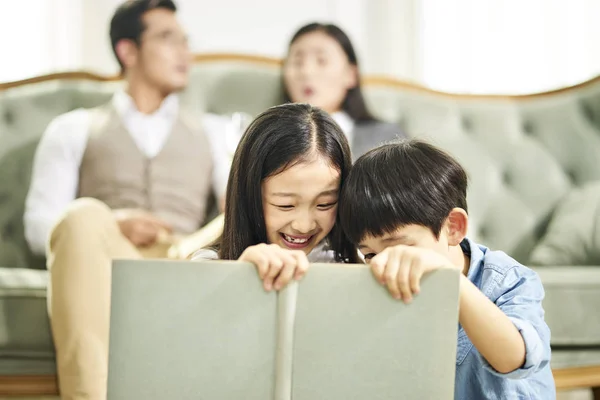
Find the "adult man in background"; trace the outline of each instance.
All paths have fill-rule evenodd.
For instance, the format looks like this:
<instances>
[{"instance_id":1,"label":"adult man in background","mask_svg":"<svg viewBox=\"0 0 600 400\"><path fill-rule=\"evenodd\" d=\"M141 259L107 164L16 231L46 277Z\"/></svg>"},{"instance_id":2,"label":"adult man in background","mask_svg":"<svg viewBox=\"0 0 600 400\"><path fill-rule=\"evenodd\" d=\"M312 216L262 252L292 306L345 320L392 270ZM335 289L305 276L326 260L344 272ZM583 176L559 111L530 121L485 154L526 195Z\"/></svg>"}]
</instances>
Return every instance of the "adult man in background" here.
<instances>
[{"instance_id":1,"label":"adult man in background","mask_svg":"<svg viewBox=\"0 0 600 400\"><path fill-rule=\"evenodd\" d=\"M176 17L176 7L172 0L135 0L125 2L116 10L110 25L111 44L124 76L125 89L115 93L109 102L97 108L76 110L57 117L48 127L40 142L35 159L24 219L27 241L34 252L47 255L50 278L48 304L57 357L59 384L62 399L106 399L111 272L111 261L116 258L166 257L168 249L181 238L194 232L204 224L212 189L216 186L219 196L223 191L222 175L213 160L223 154L214 138L220 135L205 130L227 128L213 119L202 120L182 108L177 93L187 86L191 58L186 35Z\"/></svg>"}]
</instances>

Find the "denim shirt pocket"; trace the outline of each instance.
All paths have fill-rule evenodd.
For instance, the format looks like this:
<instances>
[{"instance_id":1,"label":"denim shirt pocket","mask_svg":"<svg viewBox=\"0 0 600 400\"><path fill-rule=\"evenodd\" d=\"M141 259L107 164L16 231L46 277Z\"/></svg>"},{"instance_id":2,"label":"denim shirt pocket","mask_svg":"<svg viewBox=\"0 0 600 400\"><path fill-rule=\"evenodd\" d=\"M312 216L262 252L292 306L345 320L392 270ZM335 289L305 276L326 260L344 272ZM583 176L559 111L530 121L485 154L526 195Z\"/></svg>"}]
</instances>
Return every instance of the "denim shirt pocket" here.
<instances>
[{"instance_id":1,"label":"denim shirt pocket","mask_svg":"<svg viewBox=\"0 0 600 400\"><path fill-rule=\"evenodd\" d=\"M471 342L463 328L459 326L457 347L456 360L456 365L461 365L464 361L473 346L472 342Z\"/></svg>"}]
</instances>

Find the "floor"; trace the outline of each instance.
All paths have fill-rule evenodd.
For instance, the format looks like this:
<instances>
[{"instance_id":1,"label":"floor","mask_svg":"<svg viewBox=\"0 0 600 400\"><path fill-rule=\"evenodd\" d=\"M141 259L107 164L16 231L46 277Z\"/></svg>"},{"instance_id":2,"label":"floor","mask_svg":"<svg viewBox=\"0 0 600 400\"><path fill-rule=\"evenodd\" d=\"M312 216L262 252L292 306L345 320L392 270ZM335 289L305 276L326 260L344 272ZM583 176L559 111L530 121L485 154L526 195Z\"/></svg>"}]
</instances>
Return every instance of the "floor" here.
<instances>
[{"instance_id":1,"label":"floor","mask_svg":"<svg viewBox=\"0 0 600 400\"><path fill-rule=\"evenodd\" d=\"M557 400L592 400L592 395L590 391L588 390L575 390L577 391L565 392L559 392L557 396Z\"/></svg>"},{"instance_id":2,"label":"floor","mask_svg":"<svg viewBox=\"0 0 600 400\"><path fill-rule=\"evenodd\" d=\"M575 390L577 391L565 392L560 392L557 397L557 400L593 400L590 392L586 390ZM59 400L59 397L20 397L16 398L0 397L0 400Z\"/></svg>"}]
</instances>

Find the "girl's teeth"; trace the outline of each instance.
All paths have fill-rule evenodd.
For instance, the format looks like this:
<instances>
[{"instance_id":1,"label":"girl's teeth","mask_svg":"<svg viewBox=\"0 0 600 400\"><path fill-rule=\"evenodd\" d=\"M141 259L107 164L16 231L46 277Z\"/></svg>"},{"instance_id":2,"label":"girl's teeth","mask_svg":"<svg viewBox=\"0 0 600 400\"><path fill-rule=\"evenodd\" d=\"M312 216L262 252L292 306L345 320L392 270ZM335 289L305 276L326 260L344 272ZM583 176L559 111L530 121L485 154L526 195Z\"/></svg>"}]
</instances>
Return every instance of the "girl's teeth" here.
<instances>
[{"instance_id":1,"label":"girl's teeth","mask_svg":"<svg viewBox=\"0 0 600 400\"><path fill-rule=\"evenodd\" d=\"M299 244L307 242L308 239L299 239L293 238L287 235L284 235L285 239L290 242L293 243L297 243Z\"/></svg>"}]
</instances>

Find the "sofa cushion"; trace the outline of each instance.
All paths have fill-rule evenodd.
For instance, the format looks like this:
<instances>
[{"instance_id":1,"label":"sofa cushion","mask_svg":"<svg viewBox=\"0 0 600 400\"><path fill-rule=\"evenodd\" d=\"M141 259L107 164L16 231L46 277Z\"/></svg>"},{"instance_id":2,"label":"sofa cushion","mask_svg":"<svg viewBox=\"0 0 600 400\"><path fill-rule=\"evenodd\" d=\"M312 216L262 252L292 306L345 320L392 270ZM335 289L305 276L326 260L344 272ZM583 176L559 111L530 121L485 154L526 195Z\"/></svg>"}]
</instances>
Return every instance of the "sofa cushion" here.
<instances>
[{"instance_id":1,"label":"sofa cushion","mask_svg":"<svg viewBox=\"0 0 600 400\"><path fill-rule=\"evenodd\" d=\"M425 91L397 90L394 102L397 111L389 110L390 94L384 96L367 86L364 93L375 114L380 109L385 110L385 118L391 122L400 123L411 136L430 140L448 150L463 162L471 179L468 200L476 226L475 238L492 249L503 250L521 262L528 264L532 250L538 241L556 204L570 189L600 178L600 169L596 168L597 155L600 150L600 136L597 129L584 111L585 107L578 99L583 93L558 94L533 98L528 101L500 97L481 99L471 99L466 96L445 96ZM585 94L597 100L600 96L600 86L589 87ZM474 151L457 150L459 143L468 144ZM484 173L488 179L480 179Z\"/></svg>"},{"instance_id":2,"label":"sofa cushion","mask_svg":"<svg viewBox=\"0 0 600 400\"><path fill-rule=\"evenodd\" d=\"M600 350L553 350L552 352L551 365L552 369L570 368L577 367L597 366L600 365Z\"/></svg>"},{"instance_id":3,"label":"sofa cushion","mask_svg":"<svg viewBox=\"0 0 600 400\"><path fill-rule=\"evenodd\" d=\"M551 330L551 345L556 346L575 346L596 347L600 348L600 313L596 311L600 302L600 267L591 268L583 267L566 266L564 267L539 267L534 269L539 275L544 286L545 292L544 308L546 313L545 319Z\"/></svg>"},{"instance_id":4,"label":"sofa cushion","mask_svg":"<svg viewBox=\"0 0 600 400\"><path fill-rule=\"evenodd\" d=\"M545 234L533 251L531 257L531 264L536 265L600 265L600 181L588 184L573 190L561 201L555 211Z\"/></svg>"},{"instance_id":5,"label":"sofa cushion","mask_svg":"<svg viewBox=\"0 0 600 400\"><path fill-rule=\"evenodd\" d=\"M23 217L25 203L34 155L38 140L34 139L17 146L4 156L0 158L0 204L0 267L21 268L29 268L44 269L44 260L37 260L29 250L24 234Z\"/></svg>"},{"instance_id":6,"label":"sofa cushion","mask_svg":"<svg viewBox=\"0 0 600 400\"><path fill-rule=\"evenodd\" d=\"M54 350L46 304L46 289L48 282L48 271L40 270L9 268L0 268L0 360L12 360L16 363L29 360L54 360Z\"/></svg>"}]
</instances>

